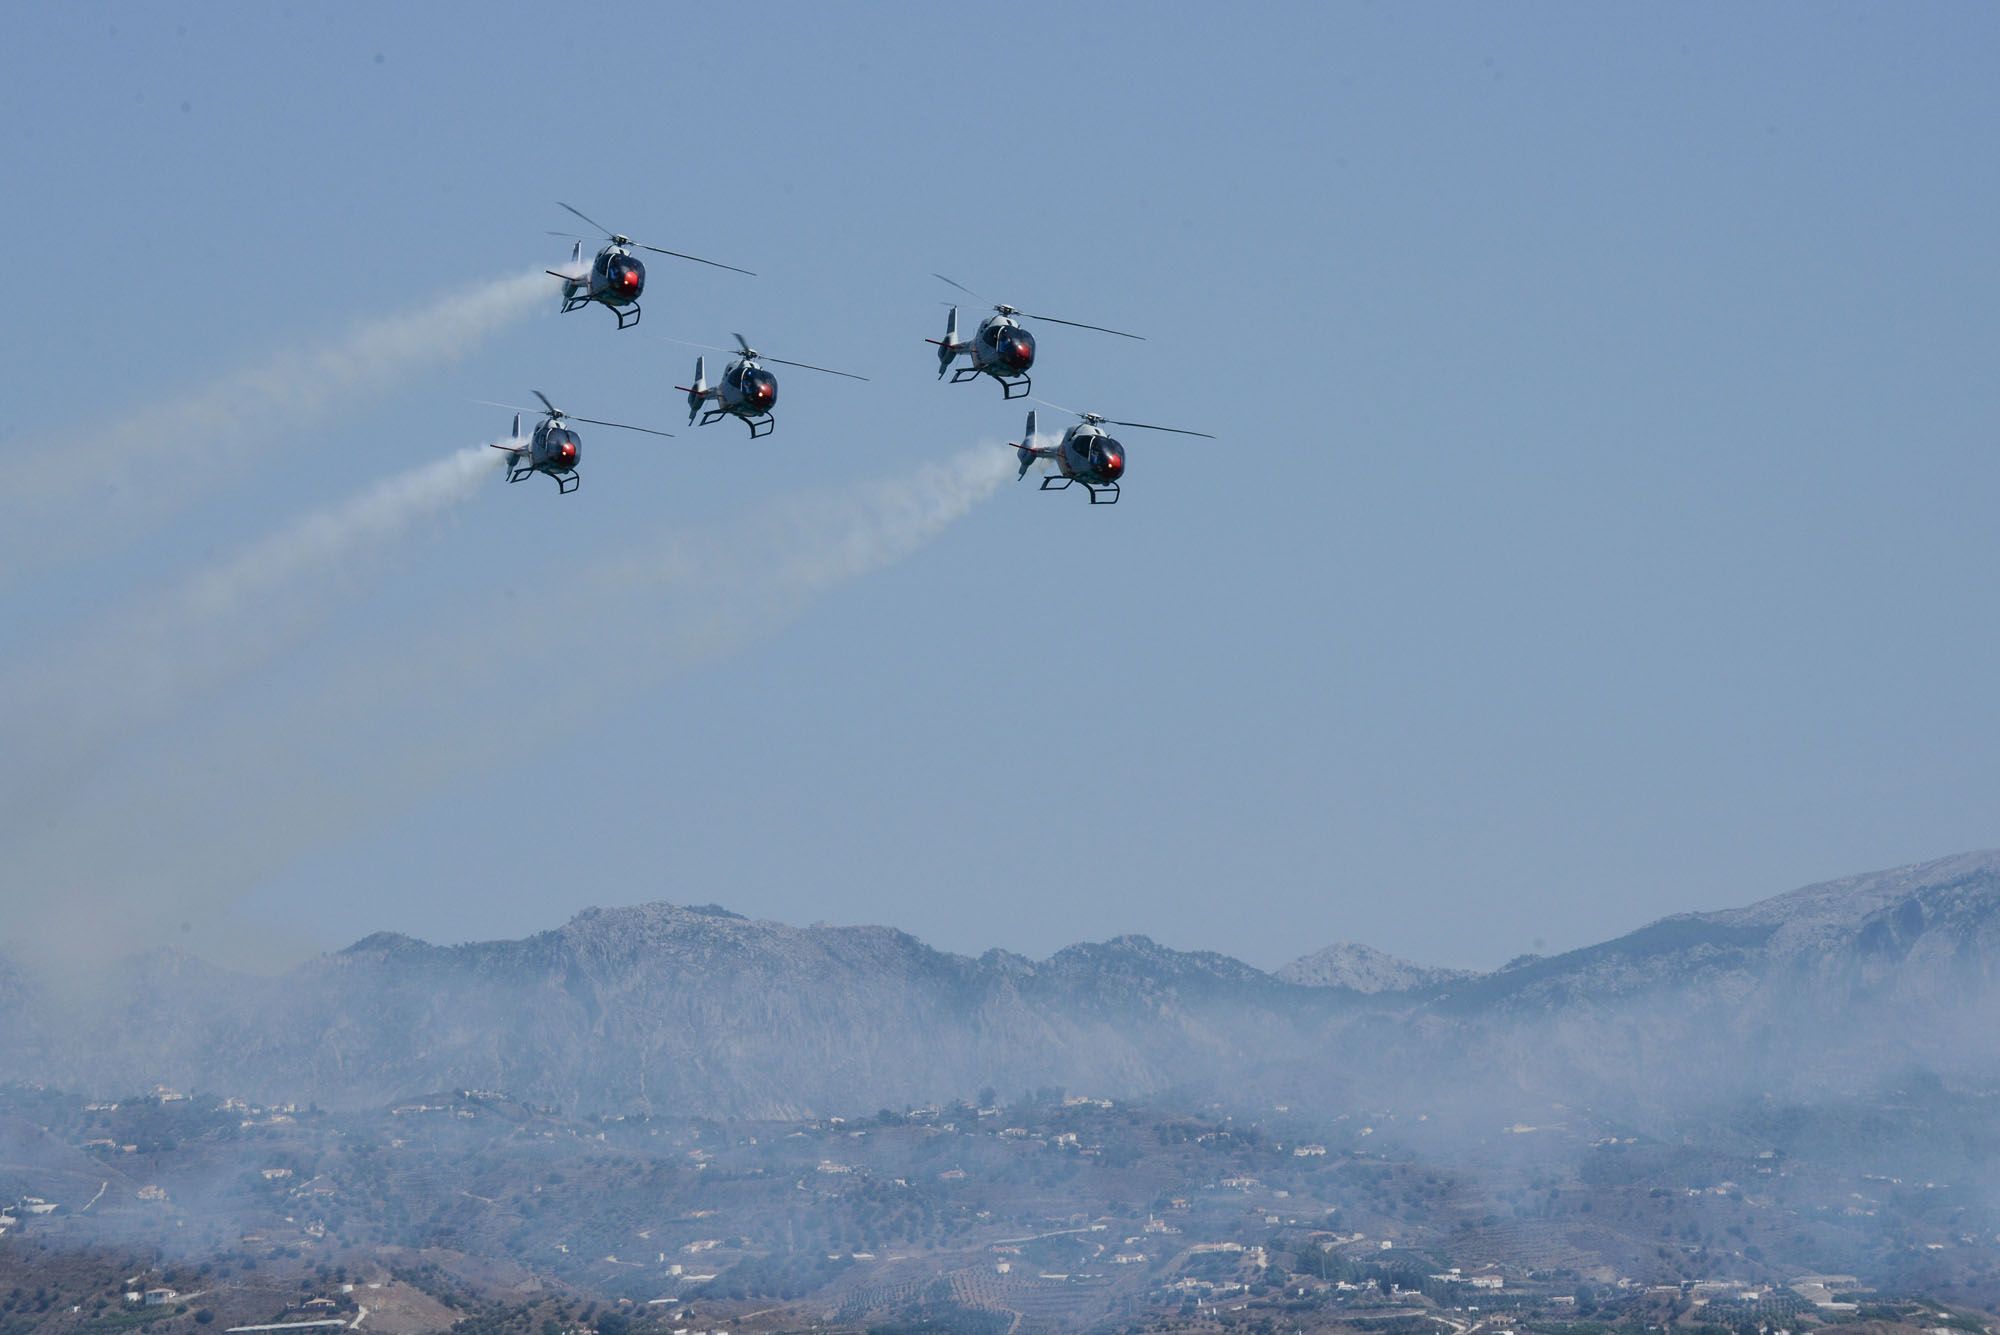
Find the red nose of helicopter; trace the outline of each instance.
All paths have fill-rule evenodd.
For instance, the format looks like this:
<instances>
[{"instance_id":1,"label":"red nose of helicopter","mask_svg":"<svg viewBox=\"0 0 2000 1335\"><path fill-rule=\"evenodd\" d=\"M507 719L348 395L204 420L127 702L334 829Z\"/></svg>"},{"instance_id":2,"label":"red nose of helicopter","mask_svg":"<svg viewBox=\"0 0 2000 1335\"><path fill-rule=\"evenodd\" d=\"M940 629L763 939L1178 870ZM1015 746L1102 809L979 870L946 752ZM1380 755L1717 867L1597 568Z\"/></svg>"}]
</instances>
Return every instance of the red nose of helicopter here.
<instances>
[{"instance_id":1,"label":"red nose of helicopter","mask_svg":"<svg viewBox=\"0 0 2000 1335\"><path fill-rule=\"evenodd\" d=\"M1032 366L1035 354L1034 342L1025 330L1016 329L1002 337L999 348L1001 360L1010 369L1017 372L1024 372Z\"/></svg>"},{"instance_id":2,"label":"red nose of helicopter","mask_svg":"<svg viewBox=\"0 0 2000 1335\"><path fill-rule=\"evenodd\" d=\"M1122 474L1125 464L1124 456L1121 451L1111 450L1104 454L1102 462L1102 471L1107 480L1117 480Z\"/></svg>"},{"instance_id":3,"label":"red nose of helicopter","mask_svg":"<svg viewBox=\"0 0 2000 1335\"><path fill-rule=\"evenodd\" d=\"M564 464L573 464L578 456L578 448L576 443L572 441L564 441L559 445L558 456Z\"/></svg>"}]
</instances>

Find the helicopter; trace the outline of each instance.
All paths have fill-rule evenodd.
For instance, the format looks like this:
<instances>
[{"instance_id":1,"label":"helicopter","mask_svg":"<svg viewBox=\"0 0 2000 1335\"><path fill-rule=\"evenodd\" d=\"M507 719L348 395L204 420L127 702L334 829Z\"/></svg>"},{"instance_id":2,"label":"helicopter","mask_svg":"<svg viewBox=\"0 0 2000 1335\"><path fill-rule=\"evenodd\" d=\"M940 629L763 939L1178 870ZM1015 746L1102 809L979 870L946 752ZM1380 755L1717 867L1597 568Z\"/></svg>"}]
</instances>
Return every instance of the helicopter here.
<instances>
[{"instance_id":1,"label":"helicopter","mask_svg":"<svg viewBox=\"0 0 2000 1335\"><path fill-rule=\"evenodd\" d=\"M698 356L693 386L675 386L687 395L690 424L708 425L726 416L734 416L745 422L753 440L771 433L776 425L772 411L778 394L776 375L760 366L760 360L866 381L868 377L780 358L765 357L749 345L741 333L736 333L737 352L724 370L718 384L710 388L705 377L705 358ZM712 402L715 406L703 410L703 405ZM727 352L719 347L708 350ZM697 348L709 345L688 344Z\"/></svg>"},{"instance_id":2,"label":"helicopter","mask_svg":"<svg viewBox=\"0 0 2000 1335\"><path fill-rule=\"evenodd\" d=\"M1014 445L1020 465L1017 482L1037 458L1053 461L1056 471L1042 476L1040 490L1064 490L1077 483L1087 490L1091 504L1115 504L1120 499L1120 479L1126 467L1126 448L1102 428L1106 426L1123 426L1216 439L1207 433L1106 418L1094 413L1076 413L1081 422L1068 428L1057 445L1036 446L1037 412L1029 409L1022 442Z\"/></svg>"},{"instance_id":3,"label":"helicopter","mask_svg":"<svg viewBox=\"0 0 2000 1335\"><path fill-rule=\"evenodd\" d=\"M556 408L540 390L534 392L544 406L543 421L536 426L524 445L512 443L522 441L520 412L517 408L510 443L496 443L491 447L508 452L507 481L514 484L538 473L546 474L556 481L559 494L567 495L579 488L580 438L566 423L572 421L613 427L671 438L671 433L606 421L571 416Z\"/></svg>"},{"instance_id":4,"label":"helicopter","mask_svg":"<svg viewBox=\"0 0 2000 1335\"><path fill-rule=\"evenodd\" d=\"M565 271L545 270L563 281L563 314L580 309L594 302L603 304L614 313L620 330L636 325L642 316L638 301L645 285L645 266L630 250L635 247L753 276L753 272L691 255L642 244L609 230L571 206L558 200L558 205L605 234L608 241L586 270L582 257L583 239L576 239L569 266ZM550 235L567 236L574 234L551 231Z\"/></svg>"},{"instance_id":5,"label":"helicopter","mask_svg":"<svg viewBox=\"0 0 2000 1335\"><path fill-rule=\"evenodd\" d=\"M938 347L939 379L951 370L951 383L961 383L987 374L1001 384L1005 400L1027 396L1033 384L1027 372L1035 360L1034 334L1022 326L1017 316L1083 328L1143 341L1143 336L1104 327L1023 312L1009 305L996 303L993 314L983 318L974 337L961 343L958 336L958 306L951 307L944 339L926 339ZM985 298L942 274L932 275L981 301ZM951 365L960 354L970 355L970 363L955 368Z\"/></svg>"}]
</instances>

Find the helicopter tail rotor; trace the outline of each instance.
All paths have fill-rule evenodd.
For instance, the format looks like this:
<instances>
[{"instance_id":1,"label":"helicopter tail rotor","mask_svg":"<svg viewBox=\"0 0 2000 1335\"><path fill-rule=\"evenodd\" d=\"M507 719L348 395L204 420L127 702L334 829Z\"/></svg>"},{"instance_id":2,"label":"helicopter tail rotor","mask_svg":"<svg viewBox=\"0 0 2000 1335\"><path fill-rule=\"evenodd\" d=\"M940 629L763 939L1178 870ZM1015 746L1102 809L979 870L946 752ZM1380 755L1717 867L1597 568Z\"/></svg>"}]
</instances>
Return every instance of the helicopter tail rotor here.
<instances>
[{"instance_id":1,"label":"helicopter tail rotor","mask_svg":"<svg viewBox=\"0 0 2000 1335\"><path fill-rule=\"evenodd\" d=\"M689 425L693 424L701 408L707 397L708 389L705 377L705 357L698 356L695 376L692 387L688 390L687 399L689 411Z\"/></svg>"},{"instance_id":2,"label":"helicopter tail rotor","mask_svg":"<svg viewBox=\"0 0 2000 1335\"><path fill-rule=\"evenodd\" d=\"M954 304L950 309L947 320L947 326L944 338L939 345L939 378L942 378L957 354L958 334L958 307Z\"/></svg>"},{"instance_id":3,"label":"helicopter tail rotor","mask_svg":"<svg viewBox=\"0 0 2000 1335\"><path fill-rule=\"evenodd\" d=\"M1037 432L1037 411L1031 408L1028 412L1022 440L1017 447L1017 458L1019 465L1017 481L1022 479L1034 461L1038 456L1034 447L1034 442Z\"/></svg>"}]
</instances>

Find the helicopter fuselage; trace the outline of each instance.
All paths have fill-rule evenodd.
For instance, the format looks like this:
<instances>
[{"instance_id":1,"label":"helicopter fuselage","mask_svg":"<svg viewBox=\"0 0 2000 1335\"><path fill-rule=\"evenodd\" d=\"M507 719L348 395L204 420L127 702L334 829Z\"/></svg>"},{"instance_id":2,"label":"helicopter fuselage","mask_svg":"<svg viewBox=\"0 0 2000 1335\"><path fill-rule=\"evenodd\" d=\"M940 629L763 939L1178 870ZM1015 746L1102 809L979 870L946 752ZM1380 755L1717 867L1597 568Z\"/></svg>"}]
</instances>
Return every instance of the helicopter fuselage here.
<instances>
[{"instance_id":1,"label":"helicopter fuselage","mask_svg":"<svg viewBox=\"0 0 2000 1335\"><path fill-rule=\"evenodd\" d=\"M643 262L622 247L614 244L600 250L593 261L587 280L590 299L615 307L628 306L637 302L644 290L645 270Z\"/></svg>"},{"instance_id":2,"label":"helicopter fuselage","mask_svg":"<svg viewBox=\"0 0 2000 1335\"><path fill-rule=\"evenodd\" d=\"M575 471L580 462L580 437L560 420L546 420L535 428L530 441L527 461L531 469L556 475Z\"/></svg>"},{"instance_id":3,"label":"helicopter fuselage","mask_svg":"<svg viewBox=\"0 0 2000 1335\"><path fill-rule=\"evenodd\" d=\"M746 419L768 415L776 403L778 388L776 376L753 359L739 358L728 364L715 388L716 400L726 411Z\"/></svg>"},{"instance_id":4,"label":"helicopter fuselage","mask_svg":"<svg viewBox=\"0 0 2000 1335\"><path fill-rule=\"evenodd\" d=\"M983 319L970 339L960 342L957 335L958 307L952 307L944 340L931 340L939 349L939 377L950 371L952 384L987 375L1001 383L1004 397L1012 399L1027 395L1032 383L1028 373L1035 360L1035 337L1009 311L997 311ZM969 364L953 368L953 364L961 354L969 358Z\"/></svg>"},{"instance_id":5,"label":"helicopter fuselage","mask_svg":"<svg viewBox=\"0 0 2000 1335\"><path fill-rule=\"evenodd\" d=\"M622 244L615 242L601 249L586 270L558 274L563 280L563 311L567 313L593 303L603 304L617 315L620 330L637 323L642 315L638 302L645 285L645 265Z\"/></svg>"},{"instance_id":6,"label":"helicopter fuselage","mask_svg":"<svg viewBox=\"0 0 2000 1335\"><path fill-rule=\"evenodd\" d=\"M1126 451L1123 445L1098 426L1082 423L1067 430L1057 451L1050 457L1063 477L1094 486L1108 486L1118 482L1126 467Z\"/></svg>"},{"instance_id":7,"label":"helicopter fuselage","mask_svg":"<svg viewBox=\"0 0 2000 1335\"><path fill-rule=\"evenodd\" d=\"M705 358L698 358L693 386L686 387L690 424L708 425L727 416L734 416L748 425L752 440L768 435L776 426L772 410L777 400L778 387L775 375L760 365L754 356L741 356L730 361L715 386L708 385L705 373Z\"/></svg>"},{"instance_id":8,"label":"helicopter fuselage","mask_svg":"<svg viewBox=\"0 0 2000 1335\"><path fill-rule=\"evenodd\" d=\"M494 448L506 451L509 457L507 479L511 483L523 481L539 473L552 477L557 482L559 494L570 494L580 486L581 443L578 434L567 425L569 419L538 389L535 394L546 410L543 419L525 439L521 433L521 412L530 410L517 410L508 441L492 443ZM671 433L603 419L576 418L594 425L670 438Z\"/></svg>"},{"instance_id":9,"label":"helicopter fuselage","mask_svg":"<svg viewBox=\"0 0 2000 1335\"><path fill-rule=\"evenodd\" d=\"M508 451L507 480L511 483L521 482L539 473L555 479L560 494L574 492L580 484L578 469L581 455L580 437L559 418L548 418L536 426L525 445L496 445ZM519 420L517 416L514 439L519 440Z\"/></svg>"},{"instance_id":10,"label":"helicopter fuselage","mask_svg":"<svg viewBox=\"0 0 2000 1335\"><path fill-rule=\"evenodd\" d=\"M1037 413L1029 411L1022 440L1014 445L1019 463L1017 478L1024 478L1037 459L1052 467L1041 477L1041 490L1061 490L1080 484L1089 495L1092 505L1114 504L1120 499L1120 480L1126 468L1126 448L1102 427L1103 418L1088 414L1083 422L1068 428L1055 445L1036 445Z\"/></svg>"},{"instance_id":11,"label":"helicopter fuselage","mask_svg":"<svg viewBox=\"0 0 2000 1335\"><path fill-rule=\"evenodd\" d=\"M1025 375L1035 362L1035 343L1033 335L1011 316L995 314L983 319L969 347L973 365L983 372L1003 381Z\"/></svg>"}]
</instances>

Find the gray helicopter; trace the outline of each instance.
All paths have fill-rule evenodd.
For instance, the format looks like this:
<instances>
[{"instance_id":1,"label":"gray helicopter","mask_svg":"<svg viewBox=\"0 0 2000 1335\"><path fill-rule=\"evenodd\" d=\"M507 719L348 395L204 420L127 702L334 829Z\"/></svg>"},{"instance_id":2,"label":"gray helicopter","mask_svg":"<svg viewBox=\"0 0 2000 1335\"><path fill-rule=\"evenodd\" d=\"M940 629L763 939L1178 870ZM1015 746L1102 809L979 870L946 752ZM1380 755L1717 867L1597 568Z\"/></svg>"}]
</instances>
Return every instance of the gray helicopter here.
<instances>
[{"instance_id":1,"label":"gray helicopter","mask_svg":"<svg viewBox=\"0 0 2000 1335\"><path fill-rule=\"evenodd\" d=\"M748 426L752 440L770 434L776 425L772 410L776 402L778 385L775 375L759 364L764 361L865 381L869 378L816 365L765 356L751 347L740 333L733 334L738 348L715 387L708 384L705 373L705 357L697 356L693 386L675 386L687 395L690 424L708 425L727 416L735 416ZM700 344L686 344L724 353L729 350Z\"/></svg>"},{"instance_id":2,"label":"gray helicopter","mask_svg":"<svg viewBox=\"0 0 2000 1335\"><path fill-rule=\"evenodd\" d=\"M630 252L634 247L754 276L752 271L632 241L629 237L613 233L571 206L557 200L562 207L604 234L609 240L586 269L582 256L584 240L576 239L569 266L565 271L545 270L563 281L563 314L597 303L604 304L615 315L620 331L638 323L642 315L638 302L645 283L645 265ZM550 232L561 237L572 233Z\"/></svg>"},{"instance_id":3,"label":"gray helicopter","mask_svg":"<svg viewBox=\"0 0 2000 1335\"><path fill-rule=\"evenodd\" d=\"M1103 428L1107 426L1128 427L1217 439L1208 433L1109 419L1094 413L1076 413L1081 422L1068 428L1056 445L1036 446L1037 412L1029 409L1022 443L1013 444L1020 466L1016 481L1023 477L1037 458L1052 462L1055 470L1042 476L1040 490L1064 490L1075 484L1085 487L1091 504L1116 504L1120 497L1120 479L1126 467L1126 448Z\"/></svg>"},{"instance_id":4,"label":"gray helicopter","mask_svg":"<svg viewBox=\"0 0 2000 1335\"><path fill-rule=\"evenodd\" d=\"M556 408L540 390L534 393L544 406L543 418L523 444L520 412L533 410L516 409L510 443L496 443L492 447L507 452L508 483L520 482L538 473L545 474L556 480L559 494L567 495L579 488L580 438L567 424L571 421L611 427L671 438L671 433L606 421L571 416Z\"/></svg>"},{"instance_id":5,"label":"gray helicopter","mask_svg":"<svg viewBox=\"0 0 2000 1335\"><path fill-rule=\"evenodd\" d=\"M1143 341L1143 336L1104 327L1028 313L1006 304L994 304L993 313L982 320L972 338L961 342L958 335L958 306L951 307L944 339L926 339L938 348L939 378L951 371L951 383L961 383L986 374L1001 384L1005 400L1027 396L1033 384L1027 373L1034 363L1036 348L1033 334L1021 324L1019 317L1083 328ZM986 298L941 274L932 275L981 301ZM953 363L961 354L970 357L969 364L953 368Z\"/></svg>"}]
</instances>

